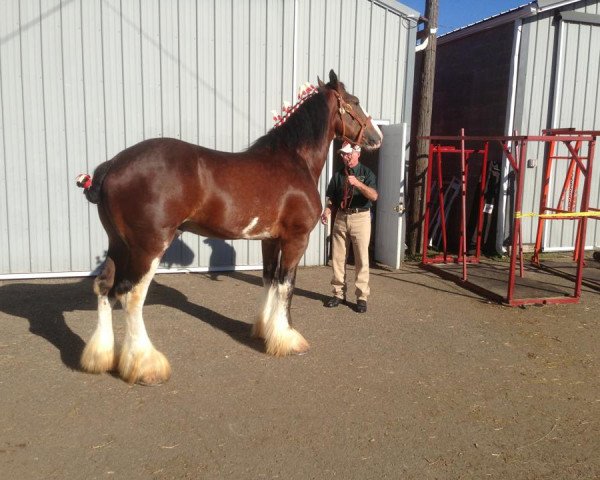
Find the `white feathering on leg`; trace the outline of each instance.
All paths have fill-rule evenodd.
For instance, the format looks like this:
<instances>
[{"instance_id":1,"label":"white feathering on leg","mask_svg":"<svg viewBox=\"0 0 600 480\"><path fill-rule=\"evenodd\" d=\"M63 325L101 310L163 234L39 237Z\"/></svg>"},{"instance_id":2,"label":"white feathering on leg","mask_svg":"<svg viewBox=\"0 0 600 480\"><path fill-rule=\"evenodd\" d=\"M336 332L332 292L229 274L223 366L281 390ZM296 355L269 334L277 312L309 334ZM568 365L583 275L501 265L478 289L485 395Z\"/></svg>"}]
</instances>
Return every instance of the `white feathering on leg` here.
<instances>
[{"instance_id":1,"label":"white feathering on leg","mask_svg":"<svg viewBox=\"0 0 600 480\"><path fill-rule=\"evenodd\" d=\"M276 356L284 356L293 353L304 353L310 348L305 339L294 329L290 327L288 315L288 304L289 294L293 286L288 282L277 286L275 295L273 295L274 302L271 309L271 313L266 322L265 327L265 336L267 353Z\"/></svg>"},{"instance_id":2,"label":"white feathering on leg","mask_svg":"<svg viewBox=\"0 0 600 480\"><path fill-rule=\"evenodd\" d=\"M148 335L143 321L142 310L149 285L159 263L160 257L153 261L150 269L133 289L122 297L122 301L127 317L126 334L119 360L119 373L128 383L138 383L148 385L156 385L167 381L171 374L171 367L166 357L153 346Z\"/></svg>"},{"instance_id":3,"label":"white feathering on leg","mask_svg":"<svg viewBox=\"0 0 600 480\"><path fill-rule=\"evenodd\" d=\"M276 286L270 285L265 285L264 290L264 294L263 307L254 324L252 330L252 336L255 338L259 338L266 339L266 327L268 320L271 316L273 308L275 304Z\"/></svg>"},{"instance_id":4,"label":"white feathering on leg","mask_svg":"<svg viewBox=\"0 0 600 480\"><path fill-rule=\"evenodd\" d=\"M112 370L115 366L114 337L112 321L112 309L115 302L110 300L106 295L98 295L98 323L93 335L84 350L81 359L81 366L83 370L92 373L100 373Z\"/></svg>"}]
</instances>

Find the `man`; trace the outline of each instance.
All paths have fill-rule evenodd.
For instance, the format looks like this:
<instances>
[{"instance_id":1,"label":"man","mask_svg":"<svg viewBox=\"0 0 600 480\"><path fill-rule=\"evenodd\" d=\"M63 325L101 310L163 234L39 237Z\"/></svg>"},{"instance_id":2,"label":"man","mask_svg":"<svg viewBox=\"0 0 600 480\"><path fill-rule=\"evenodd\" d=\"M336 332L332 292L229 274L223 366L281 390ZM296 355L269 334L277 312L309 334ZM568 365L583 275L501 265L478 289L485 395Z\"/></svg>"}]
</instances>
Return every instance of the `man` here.
<instances>
[{"instance_id":1,"label":"man","mask_svg":"<svg viewBox=\"0 0 600 480\"><path fill-rule=\"evenodd\" d=\"M332 255L333 277L331 283L333 287L333 296L326 302L325 307L336 307L345 299L347 287L346 282L346 259L348 244L352 241L355 261L355 282L357 302L356 311L364 314L367 310L367 299L369 295L369 247L371 228L371 215L370 210L372 203L377 200L378 196L376 189L376 178L371 170L359 162L361 151L360 146L344 142L342 148L338 150L345 166L334 174L326 190L327 202L321 217L322 224L326 224L333 211L335 212L335 219L332 230Z\"/></svg>"}]
</instances>

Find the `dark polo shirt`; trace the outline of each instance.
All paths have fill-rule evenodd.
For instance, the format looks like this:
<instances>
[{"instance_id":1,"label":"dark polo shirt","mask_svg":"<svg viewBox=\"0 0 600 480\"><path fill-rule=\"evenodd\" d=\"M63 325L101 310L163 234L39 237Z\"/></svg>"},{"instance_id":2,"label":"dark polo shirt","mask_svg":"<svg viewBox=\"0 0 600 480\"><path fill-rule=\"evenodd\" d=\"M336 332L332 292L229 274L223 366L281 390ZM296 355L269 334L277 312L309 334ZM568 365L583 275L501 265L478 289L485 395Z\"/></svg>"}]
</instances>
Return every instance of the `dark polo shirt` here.
<instances>
[{"instance_id":1,"label":"dark polo shirt","mask_svg":"<svg viewBox=\"0 0 600 480\"><path fill-rule=\"evenodd\" d=\"M346 176L344 172L344 167L334 173L330 181L326 191L326 196L331 200L334 207L339 208L343 199L344 185L346 181ZM351 174L367 186L376 189L376 178L374 174L370 169L359 162L354 168L350 169ZM363 195L358 188L354 188L352 199L348 208L371 208L372 202Z\"/></svg>"}]
</instances>

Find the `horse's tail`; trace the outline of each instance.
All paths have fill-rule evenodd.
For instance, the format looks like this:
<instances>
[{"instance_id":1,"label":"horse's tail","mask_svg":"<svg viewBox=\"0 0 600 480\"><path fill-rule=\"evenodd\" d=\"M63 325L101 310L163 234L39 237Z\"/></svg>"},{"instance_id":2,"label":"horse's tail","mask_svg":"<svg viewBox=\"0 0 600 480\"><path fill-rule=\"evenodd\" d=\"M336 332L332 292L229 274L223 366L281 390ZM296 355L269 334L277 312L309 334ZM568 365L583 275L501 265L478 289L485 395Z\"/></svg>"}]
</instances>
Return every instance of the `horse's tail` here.
<instances>
[{"instance_id":1,"label":"horse's tail","mask_svg":"<svg viewBox=\"0 0 600 480\"><path fill-rule=\"evenodd\" d=\"M84 189L84 193L88 201L94 204L100 203L101 197L101 189L104 179L112 164L112 159L99 165L95 171L93 177L87 174L80 174L76 179L77 186Z\"/></svg>"}]
</instances>

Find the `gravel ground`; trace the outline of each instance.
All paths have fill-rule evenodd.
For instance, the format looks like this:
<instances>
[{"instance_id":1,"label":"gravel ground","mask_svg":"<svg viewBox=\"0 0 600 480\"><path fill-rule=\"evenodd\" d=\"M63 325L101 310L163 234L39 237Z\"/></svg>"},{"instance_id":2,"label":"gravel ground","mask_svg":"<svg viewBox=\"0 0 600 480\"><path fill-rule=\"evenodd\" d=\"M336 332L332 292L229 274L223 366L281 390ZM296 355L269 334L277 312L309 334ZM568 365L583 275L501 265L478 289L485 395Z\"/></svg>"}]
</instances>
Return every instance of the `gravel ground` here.
<instances>
[{"instance_id":1,"label":"gravel ground","mask_svg":"<svg viewBox=\"0 0 600 480\"><path fill-rule=\"evenodd\" d=\"M600 479L599 293L585 289L580 304L514 308L493 304L410 263L400 271L373 269L368 313L361 316L346 306L328 310L322 306L329 294L330 268L301 268L292 308L294 324L312 345L309 354L280 359L264 355L262 344L249 339L250 326L263 293L259 273L158 275L151 287L145 311L146 326L154 343L172 361L173 377L161 387L130 386L112 374L90 375L77 370L79 355L95 327L95 303L91 279L0 281L0 477L8 479L209 479L216 478L249 479L470 479ZM115 334L123 335L123 311L115 311Z\"/></svg>"}]
</instances>

